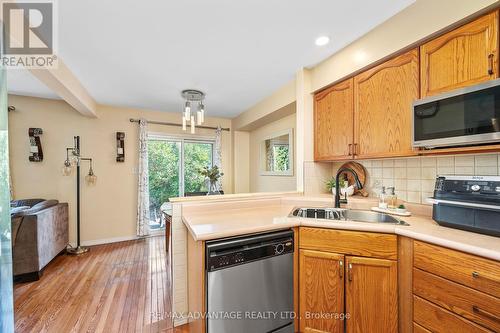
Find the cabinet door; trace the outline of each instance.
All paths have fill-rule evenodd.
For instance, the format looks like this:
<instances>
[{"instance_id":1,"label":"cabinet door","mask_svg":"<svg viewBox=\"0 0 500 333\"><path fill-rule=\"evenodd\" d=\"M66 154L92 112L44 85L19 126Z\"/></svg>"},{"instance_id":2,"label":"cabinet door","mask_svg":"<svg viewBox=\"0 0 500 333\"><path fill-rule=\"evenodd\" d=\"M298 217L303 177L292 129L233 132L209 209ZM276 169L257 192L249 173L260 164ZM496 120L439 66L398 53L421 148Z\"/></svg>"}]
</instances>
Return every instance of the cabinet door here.
<instances>
[{"instance_id":1,"label":"cabinet door","mask_svg":"<svg viewBox=\"0 0 500 333\"><path fill-rule=\"evenodd\" d=\"M421 46L421 96L424 97L493 79L498 77L498 12L495 11L433 40Z\"/></svg>"},{"instance_id":2,"label":"cabinet door","mask_svg":"<svg viewBox=\"0 0 500 333\"><path fill-rule=\"evenodd\" d=\"M397 262L389 260L355 257L346 257L347 272L346 291L346 315L350 316L346 321L346 332L380 332L389 333L398 331L398 307L397 274Z\"/></svg>"},{"instance_id":3,"label":"cabinet door","mask_svg":"<svg viewBox=\"0 0 500 333\"><path fill-rule=\"evenodd\" d=\"M311 333L331 332L340 333L344 331L344 321L336 316L343 315L344 305L344 256L339 254L307 250L300 250L299 290L300 308L300 332Z\"/></svg>"},{"instance_id":4,"label":"cabinet door","mask_svg":"<svg viewBox=\"0 0 500 333\"><path fill-rule=\"evenodd\" d=\"M415 154L411 145L411 135L412 103L419 95L418 51L415 49L383 63L369 70L358 75L354 78L355 150L356 157L362 158L408 156Z\"/></svg>"},{"instance_id":5,"label":"cabinet door","mask_svg":"<svg viewBox=\"0 0 500 333\"><path fill-rule=\"evenodd\" d=\"M351 155L353 140L353 79L351 78L327 89L315 95L314 120L315 161L327 161L350 159Z\"/></svg>"}]
</instances>

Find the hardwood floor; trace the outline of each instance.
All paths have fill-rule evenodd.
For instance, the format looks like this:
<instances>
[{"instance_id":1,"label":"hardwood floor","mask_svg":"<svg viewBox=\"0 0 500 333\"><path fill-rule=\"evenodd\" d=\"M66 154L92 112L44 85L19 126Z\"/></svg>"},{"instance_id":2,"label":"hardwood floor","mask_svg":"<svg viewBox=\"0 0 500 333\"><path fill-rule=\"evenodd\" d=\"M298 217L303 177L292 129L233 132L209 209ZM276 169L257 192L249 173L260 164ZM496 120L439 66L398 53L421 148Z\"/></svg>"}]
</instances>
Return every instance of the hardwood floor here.
<instances>
[{"instance_id":1,"label":"hardwood floor","mask_svg":"<svg viewBox=\"0 0 500 333\"><path fill-rule=\"evenodd\" d=\"M62 255L54 259L46 268L40 281L15 285L14 295L15 317L15 329L17 333L30 332L54 332L58 333L73 332L188 332L187 328L173 330L168 314L171 310L171 276L169 259L166 252L164 236L156 236L145 239L95 246L87 254L77 257Z\"/></svg>"}]
</instances>

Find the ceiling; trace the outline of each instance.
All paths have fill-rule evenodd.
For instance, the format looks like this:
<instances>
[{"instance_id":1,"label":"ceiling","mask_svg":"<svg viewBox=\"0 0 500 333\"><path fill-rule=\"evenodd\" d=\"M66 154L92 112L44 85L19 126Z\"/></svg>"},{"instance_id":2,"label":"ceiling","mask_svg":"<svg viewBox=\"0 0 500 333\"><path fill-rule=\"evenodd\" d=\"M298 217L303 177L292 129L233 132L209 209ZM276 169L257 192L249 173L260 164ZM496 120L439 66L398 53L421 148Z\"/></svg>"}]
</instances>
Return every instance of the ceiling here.
<instances>
[{"instance_id":1,"label":"ceiling","mask_svg":"<svg viewBox=\"0 0 500 333\"><path fill-rule=\"evenodd\" d=\"M413 2L415 0L287 0L263 0L245 1L223 0L194 0L172 1L148 0L88 0L84 1L59 1L59 55L98 103L167 111L179 111L182 107L181 90L189 88L203 90L206 94L206 110L210 116L233 117L252 106L292 79L299 68L313 66L369 31ZM52 98L54 94L25 71L11 70L8 74L9 92ZM315 37L326 34L332 39L329 45L319 47L314 44Z\"/></svg>"}]
</instances>

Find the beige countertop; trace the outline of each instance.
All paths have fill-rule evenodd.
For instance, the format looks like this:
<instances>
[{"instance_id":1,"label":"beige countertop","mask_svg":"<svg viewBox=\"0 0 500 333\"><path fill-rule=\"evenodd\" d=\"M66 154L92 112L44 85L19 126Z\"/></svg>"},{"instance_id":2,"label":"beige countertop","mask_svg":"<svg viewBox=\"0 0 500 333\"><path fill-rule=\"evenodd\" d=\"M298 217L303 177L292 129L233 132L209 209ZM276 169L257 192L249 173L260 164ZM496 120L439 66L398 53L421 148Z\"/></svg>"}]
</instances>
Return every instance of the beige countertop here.
<instances>
[{"instance_id":1,"label":"beige countertop","mask_svg":"<svg viewBox=\"0 0 500 333\"><path fill-rule=\"evenodd\" d=\"M416 215L400 218L411 225L407 226L349 221L334 221L291 217L287 217L295 206L332 206L331 196L319 196L317 197L285 197L269 199L264 198L247 202L234 201L230 203L222 202L209 204L205 203L198 206L191 204L183 209L183 221L193 238L198 241L202 241L253 233L283 229L299 226L317 227L372 232L392 233L470 253L500 261L500 238L439 226L429 215L431 210L430 206L408 207L410 211L417 211L424 215ZM351 198L349 207L356 209L368 209L377 202L370 199Z\"/></svg>"}]
</instances>

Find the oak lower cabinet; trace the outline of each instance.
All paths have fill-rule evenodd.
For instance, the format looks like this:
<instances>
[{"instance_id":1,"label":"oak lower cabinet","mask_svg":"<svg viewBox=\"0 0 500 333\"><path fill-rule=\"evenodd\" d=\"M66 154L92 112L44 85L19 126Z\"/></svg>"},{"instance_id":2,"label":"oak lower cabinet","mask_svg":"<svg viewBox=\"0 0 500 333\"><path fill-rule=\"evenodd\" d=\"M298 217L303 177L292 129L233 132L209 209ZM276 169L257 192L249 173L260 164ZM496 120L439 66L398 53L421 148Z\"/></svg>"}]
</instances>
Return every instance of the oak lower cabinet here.
<instances>
[{"instance_id":1,"label":"oak lower cabinet","mask_svg":"<svg viewBox=\"0 0 500 333\"><path fill-rule=\"evenodd\" d=\"M398 322L397 260L397 236L384 234L301 227L299 231L299 266L300 332L318 333L325 332L367 332L398 332ZM364 255L374 256L379 258L364 257Z\"/></svg>"},{"instance_id":2,"label":"oak lower cabinet","mask_svg":"<svg viewBox=\"0 0 500 333\"><path fill-rule=\"evenodd\" d=\"M419 98L419 58L418 49L410 51L385 62L356 76L354 80L354 152L355 158L370 158L408 156L417 154L412 150L412 130L411 126L412 120L412 103Z\"/></svg>"},{"instance_id":3,"label":"oak lower cabinet","mask_svg":"<svg viewBox=\"0 0 500 333\"><path fill-rule=\"evenodd\" d=\"M319 93L314 96L314 155L315 161L326 161L352 159L353 149L353 80L352 78L335 85Z\"/></svg>"},{"instance_id":4,"label":"oak lower cabinet","mask_svg":"<svg viewBox=\"0 0 500 333\"><path fill-rule=\"evenodd\" d=\"M494 79L498 77L498 10L447 33L424 44L420 48L421 94L421 98Z\"/></svg>"},{"instance_id":5,"label":"oak lower cabinet","mask_svg":"<svg viewBox=\"0 0 500 333\"><path fill-rule=\"evenodd\" d=\"M346 313L351 316L346 322L346 332L398 332L398 303L397 262L389 260L347 256L346 261L347 272L346 293Z\"/></svg>"},{"instance_id":6,"label":"oak lower cabinet","mask_svg":"<svg viewBox=\"0 0 500 333\"><path fill-rule=\"evenodd\" d=\"M299 280L300 308L300 332L331 332L340 333L344 331L344 324L341 318L335 317L344 313L344 255L340 254L307 250L300 250L299 254L300 258Z\"/></svg>"}]
</instances>

